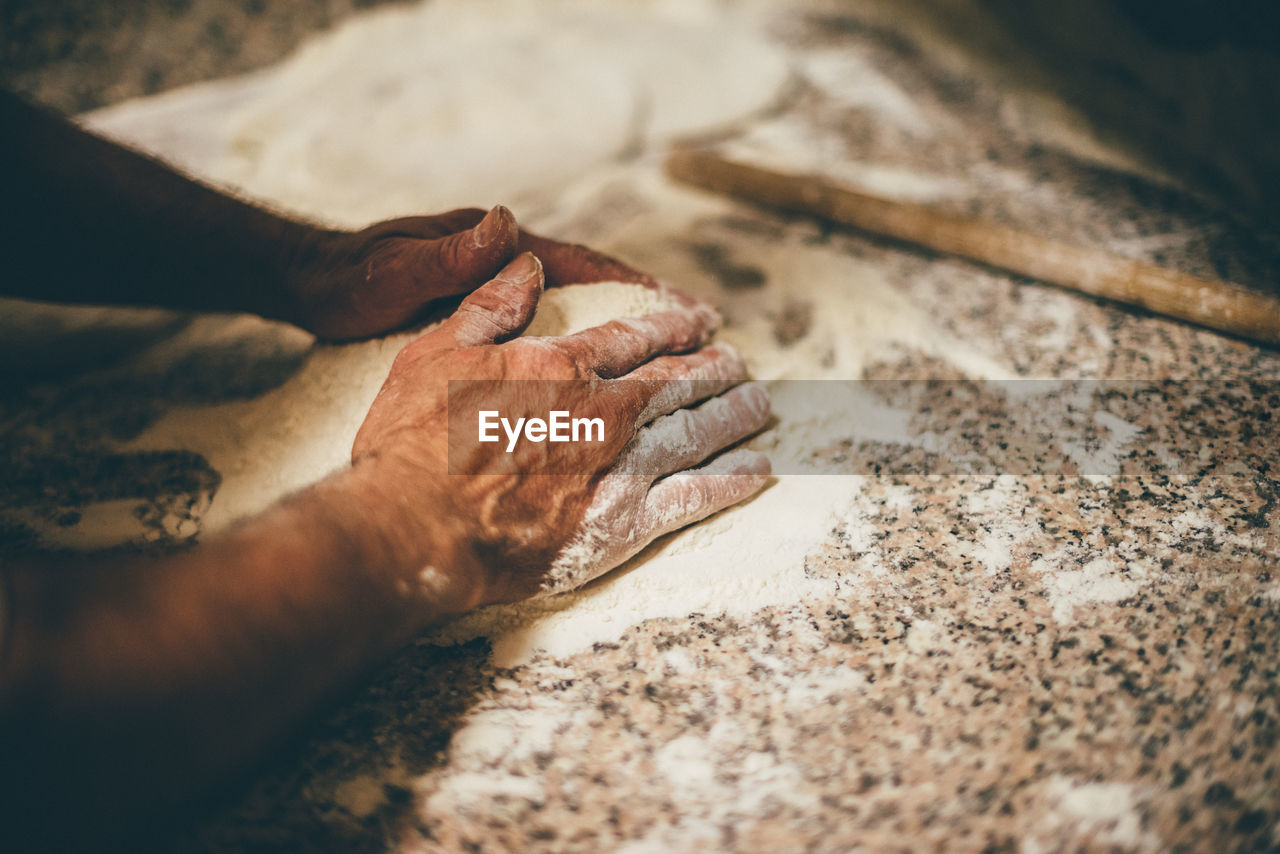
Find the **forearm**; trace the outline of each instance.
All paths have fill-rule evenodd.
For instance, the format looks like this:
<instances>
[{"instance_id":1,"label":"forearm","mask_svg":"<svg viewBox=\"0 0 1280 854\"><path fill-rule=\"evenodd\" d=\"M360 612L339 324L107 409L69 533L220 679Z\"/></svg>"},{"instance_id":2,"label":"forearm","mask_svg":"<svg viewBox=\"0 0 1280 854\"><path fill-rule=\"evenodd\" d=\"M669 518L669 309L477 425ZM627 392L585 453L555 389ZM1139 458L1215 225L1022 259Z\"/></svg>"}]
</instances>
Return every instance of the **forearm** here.
<instances>
[{"instance_id":1,"label":"forearm","mask_svg":"<svg viewBox=\"0 0 1280 854\"><path fill-rule=\"evenodd\" d=\"M249 310L279 316L283 304L282 283L298 254L308 252L320 231L218 192L185 177L160 162L83 131L56 116L0 90L0 167L4 190L0 197L0 217L8 224L0 232L0 249L5 260L0 268L0 293L27 298L86 303L144 305L203 310Z\"/></svg>"},{"instance_id":2,"label":"forearm","mask_svg":"<svg viewBox=\"0 0 1280 854\"><path fill-rule=\"evenodd\" d=\"M75 803L78 814L107 822L127 820L133 810L167 805L244 764L310 710L412 638L424 625L475 605L475 588L467 582L470 557L453 532L423 524L414 531L417 547L458 581L451 588L418 584L421 569L385 534L375 506L386 497L358 471L316 485L232 534L183 555L151 563L69 570L55 578L19 570L11 579L12 644L0 740L4 784L23 782L33 810L46 803Z\"/></svg>"}]
</instances>

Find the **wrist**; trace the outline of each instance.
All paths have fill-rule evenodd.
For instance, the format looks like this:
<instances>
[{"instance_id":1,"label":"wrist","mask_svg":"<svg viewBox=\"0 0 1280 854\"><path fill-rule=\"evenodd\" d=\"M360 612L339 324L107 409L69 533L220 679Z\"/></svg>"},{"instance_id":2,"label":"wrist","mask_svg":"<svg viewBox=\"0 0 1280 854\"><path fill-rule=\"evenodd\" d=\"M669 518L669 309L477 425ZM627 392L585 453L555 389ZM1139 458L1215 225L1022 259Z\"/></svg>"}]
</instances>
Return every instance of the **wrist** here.
<instances>
[{"instance_id":1,"label":"wrist","mask_svg":"<svg viewBox=\"0 0 1280 854\"><path fill-rule=\"evenodd\" d=\"M381 582L419 627L436 619L456 616L485 603L489 585L484 563L479 559L465 514L457 513L446 485L433 476L388 457L361 461L350 469L315 487L345 538L358 544L359 559L375 570Z\"/></svg>"},{"instance_id":2,"label":"wrist","mask_svg":"<svg viewBox=\"0 0 1280 854\"><path fill-rule=\"evenodd\" d=\"M165 272L153 285L157 293L151 302L201 310L253 313L267 318L292 322L296 304L295 283L301 278L296 271L324 242L325 230L238 199L219 196L210 191L189 207L189 214L195 226L180 224L172 229L171 242L156 268ZM166 299L164 290L176 270L184 269L192 286L184 299Z\"/></svg>"},{"instance_id":3,"label":"wrist","mask_svg":"<svg viewBox=\"0 0 1280 854\"><path fill-rule=\"evenodd\" d=\"M314 302L314 291L325 270L335 262L335 247L341 240L344 233L281 217L275 217L276 221L264 226L257 262L257 275L245 277L244 281L248 286L240 296L241 304L239 308L273 320L282 320L308 329L307 310Z\"/></svg>"}]
</instances>

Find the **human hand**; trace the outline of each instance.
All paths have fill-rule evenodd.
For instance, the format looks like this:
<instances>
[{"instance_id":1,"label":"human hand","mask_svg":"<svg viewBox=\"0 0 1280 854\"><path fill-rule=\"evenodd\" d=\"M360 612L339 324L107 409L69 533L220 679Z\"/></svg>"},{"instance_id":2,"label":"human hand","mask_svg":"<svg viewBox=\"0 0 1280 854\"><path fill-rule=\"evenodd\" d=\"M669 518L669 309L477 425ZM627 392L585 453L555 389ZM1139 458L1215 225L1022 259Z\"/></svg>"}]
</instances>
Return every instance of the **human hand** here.
<instances>
[{"instance_id":1,"label":"human hand","mask_svg":"<svg viewBox=\"0 0 1280 854\"><path fill-rule=\"evenodd\" d=\"M467 298L448 321L402 349L355 440L352 473L398 571L397 584L460 609L576 587L613 568L658 537L710 515L757 492L767 480L769 461L757 453L730 452L700 470L692 467L761 429L770 416L768 398L759 387L743 386L746 366L729 347L703 347L715 324L715 314L706 308L681 308L639 319L621 320L563 337L512 340L531 319L543 287L543 267L527 252ZM480 410L564 412L606 420L603 442L521 444L507 457L500 444L468 446L450 470L449 411L469 413ZM494 380L556 380L562 382L498 383Z\"/></svg>"},{"instance_id":2,"label":"human hand","mask_svg":"<svg viewBox=\"0 0 1280 854\"><path fill-rule=\"evenodd\" d=\"M541 260L547 286L602 281L628 281L661 290L682 304L693 307L696 302L643 273L587 247L560 242L521 231L509 209L499 205L487 213L477 208L461 209L437 215L408 217L380 222L356 232L309 229L286 265L280 306L267 310L326 339L361 339L401 328L422 317L424 309L435 300L466 294L485 283L519 252L532 251Z\"/></svg>"}]
</instances>

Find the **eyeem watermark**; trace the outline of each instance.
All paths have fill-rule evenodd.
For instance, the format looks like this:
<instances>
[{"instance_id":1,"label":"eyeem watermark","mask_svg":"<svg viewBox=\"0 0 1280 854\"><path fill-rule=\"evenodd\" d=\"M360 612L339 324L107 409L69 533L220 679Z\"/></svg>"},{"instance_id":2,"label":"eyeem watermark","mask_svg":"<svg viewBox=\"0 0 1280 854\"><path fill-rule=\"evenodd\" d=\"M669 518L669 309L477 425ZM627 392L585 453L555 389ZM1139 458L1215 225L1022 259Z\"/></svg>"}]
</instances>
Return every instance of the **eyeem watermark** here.
<instances>
[{"instance_id":1,"label":"eyeem watermark","mask_svg":"<svg viewBox=\"0 0 1280 854\"><path fill-rule=\"evenodd\" d=\"M1273 481L1280 470L1280 380L1249 380L1227 377L1212 380L1098 379L974 380L965 379L777 380L766 383L776 421L758 441L769 456L775 475L980 475L1198 477L1250 477ZM617 379L608 381L549 380L451 381L449 385L449 471L455 473L591 474L600 461L596 454L582 453L571 443L583 441L583 452L647 435L646 448L661 450L650 458L653 478L665 476L671 454L690 456L690 431L661 431L659 423L638 426L619 409L618 399L667 399L692 410L724 391L722 383L687 380L671 382ZM708 446L707 459L720 449Z\"/></svg>"},{"instance_id":2,"label":"eyeem watermark","mask_svg":"<svg viewBox=\"0 0 1280 854\"><path fill-rule=\"evenodd\" d=\"M605 423L602 418L573 417L568 410L552 410L546 419L538 417L517 417L514 422L503 416L499 410L480 410L478 414L478 441L482 443L500 442L499 428L506 439L505 452L509 454L514 451L522 435L525 440L533 443L550 442L554 443L573 442L604 442Z\"/></svg>"}]
</instances>

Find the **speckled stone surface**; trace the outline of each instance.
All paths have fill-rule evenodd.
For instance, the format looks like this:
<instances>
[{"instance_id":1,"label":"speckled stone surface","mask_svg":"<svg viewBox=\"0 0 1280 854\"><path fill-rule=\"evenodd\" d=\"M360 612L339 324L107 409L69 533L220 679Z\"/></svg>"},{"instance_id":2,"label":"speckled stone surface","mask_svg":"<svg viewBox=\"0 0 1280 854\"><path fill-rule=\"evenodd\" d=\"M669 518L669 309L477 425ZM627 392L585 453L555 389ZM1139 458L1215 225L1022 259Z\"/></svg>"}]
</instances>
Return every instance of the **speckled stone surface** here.
<instances>
[{"instance_id":1,"label":"speckled stone surface","mask_svg":"<svg viewBox=\"0 0 1280 854\"><path fill-rule=\"evenodd\" d=\"M869 464L901 461L902 447L856 440L813 450L830 467L863 479L855 500L821 544L794 561L830 594L766 608L743 618L703 612L629 626L616 641L507 669L491 664L486 642L409 648L237 791L233 803L182 835L176 851L984 851L1259 851L1280 849L1280 544L1276 478L1280 448L1235 430L1226 392L1202 406L1202 429L1171 475L1135 477L1000 474L866 476ZM764 118L817 148L971 182L954 208L1067 239L1274 291L1280 266L1273 242L1176 187L1020 131L999 81L963 76L922 48L912 27L891 28L876 3L778 15L771 32L801 58L848 51L903 86L921 112L950 130L922 139L851 104L834 76L813 65L781 114ZM730 329L760 311L770 272L755 260L765 247L818 246L874 266L911 304L934 307L940 327L1023 376L1199 381L1209 391L1248 381L1269 390L1280 378L1280 353L947 258L745 208L701 220L660 248L713 280ZM254 396L284 380L304 353L227 354L219 372L172 364L104 382L94 375L14 388L0 402L5 467L0 504L76 524L77 507L105 499L134 499L162 548L187 542L220 476L198 457L107 453L176 402ZM623 185L584 202L564 236L590 241L604 221L628 218L647 202ZM955 365L904 347L864 366L863 378L958 377ZM772 327L778 342L802 341L821 306L798 287ZM8 551L31 547L34 530L12 520L0 534ZM1165 414L1126 412L1137 423Z\"/></svg>"},{"instance_id":2,"label":"speckled stone surface","mask_svg":"<svg viewBox=\"0 0 1280 854\"><path fill-rule=\"evenodd\" d=\"M103 3L96 0L13 0L0 5L0 81L8 88L69 114L213 77L246 71L276 60L316 30L330 26L356 10L378 4L379 0L146 0L130 3Z\"/></svg>"}]
</instances>

